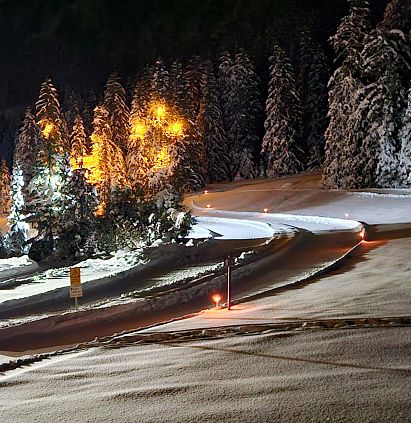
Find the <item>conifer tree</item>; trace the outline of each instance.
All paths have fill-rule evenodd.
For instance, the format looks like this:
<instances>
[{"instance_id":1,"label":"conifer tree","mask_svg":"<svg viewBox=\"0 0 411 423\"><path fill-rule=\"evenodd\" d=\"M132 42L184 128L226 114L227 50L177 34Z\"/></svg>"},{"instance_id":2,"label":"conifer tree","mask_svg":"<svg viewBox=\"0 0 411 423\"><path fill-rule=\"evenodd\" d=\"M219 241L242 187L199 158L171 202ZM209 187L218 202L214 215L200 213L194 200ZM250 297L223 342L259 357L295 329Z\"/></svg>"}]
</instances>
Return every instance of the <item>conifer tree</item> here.
<instances>
[{"instance_id":1,"label":"conifer tree","mask_svg":"<svg viewBox=\"0 0 411 423\"><path fill-rule=\"evenodd\" d=\"M323 182L325 186L334 188L341 187L352 187L359 176L357 162L360 152L359 142L365 137L364 128L357 127L354 132L350 120L361 102L362 96L358 93L365 88L361 79L362 65L361 55L365 42L365 38L371 29L368 4L367 0L351 0L349 14L343 18L335 36L331 38L331 42L337 54L341 64L336 70L329 81L329 124L325 134L325 154L323 172Z\"/></svg>"},{"instance_id":2,"label":"conifer tree","mask_svg":"<svg viewBox=\"0 0 411 423\"><path fill-rule=\"evenodd\" d=\"M86 180L86 169L77 169L72 172L67 183L64 188L61 212L56 220L55 227L55 234L57 238L56 253L59 258L73 257L72 258L86 257L95 251L94 240L95 240L96 224L95 210L98 205L98 198L95 190Z\"/></svg>"},{"instance_id":3,"label":"conifer tree","mask_svg":"<svg viewBox=\"0 0 411 423\"><path fill-rule=\"evenodd\" d=\"M103 105L109 114L112 137L113 142L125 153L128 147L128 140L130 131L129 127L130 113L127 103L126 94L124 89L120 82L120 78L116 73L112 73L109 77L105 88Z\"/></svg>"},{"instance_id":4,"label":"conifer tree","mask_svg":"<svg viewBox=\"0 0 411 423\"><path fill-rule=\"evenodd\" d=\"M28 238L29 228L28 224L25 221L27 208L23 196L23 192L24 182L23 173L18 164L14 164L13 166L11 182L11 195L12 197L10 214L8 217L8 222L10 226L10 231L5 236L3 240L3 253L5 256L9 255L16 256L27 252L26 243Z\"/></svg>"},{"instance_id":5,"label":"conifer tree","mask_svg":"<svg viewBox=\"0 0 411 423\"><path fill-rule=\"evenodd\" d=\"M401 143L400 158L399 162L400 162L399 168L400 174L400 185L406 187L411 187L411 87L408 92L408 98L407 107L402 120L402 126L400 134Z\"/></svg>"},{"instance_id":6,"label":"conifer tree","mask_svg":"<svg viewBox=\"0 0 411 423\"><path fill-rule=\"evenodd\" d=\"M269 60L270 66L270 77L266 109L265 132L262 147L262 154L265 172L268 177L274 177L289 174L297 173L301 168L301 164L298 159L299 152L297 147L300 136L300 129L301 113L299 107L299 98L291 64L286 57L285 53L278 45L274 46L273 53Z\"/></svg>"},{"instance_id":7,"label":"conifer tree","mask_svg":"<svg viewBox=\"0 0 411 423\"><path fill-rule=\"evenodd\" d=\"M200 109L197 115L197 118L194 124L188 125L183 136L180 137L173 146L169 180L178 192L188 192L191 190L199 190L205 185L206 177L206 157L203 134L204 132L204 105L200 102Z\"/></svg>"},{"instance_id":8,"label":"conifer tree","mask_svg":"<svg viewBox=\"0 0 411 423\"><path fill-rule=\"evenodd\" d=\"M10 200L11 181L10 172L7 164L4 159L0 159L0 214L9 214L10 210L10 204L11 198Z\"/></svg>"},{"instance_id":9,"label":"conifer tree","mask_svg":"<svg viewBox=\"0 0 411 423\"><path fill-rule=\"evenodd\" d=\"M96 106L94 113L94 118L93 122L94 130L91 136L92 143L92 149L90 163L88 167L90 174L89 179L90 183L96 186L104 211L104 206L109 200L111 192L115 187L122 187L127 185L125 157L120 147L112 141L112 134L109 114L104 106Z\"/></svg>"},{"instance_id":10,"label":"conifer tree","mask_svg":"<svg viewBox=\"0 0 411 423\"><path fill-rule=\"evenodd\" d=\"M300 43L300 71L299 75L300 83L302 111L302 137L305 144L306 156L303 166L310 170L316 170L322 167L324 152L324 135L327 124L327 84L329 76L329 70L327 64L327 58L317 43L315 43L308 31L304 31L301 36Z\"/></svg>"},{"instance_id":11,"label":"conifer tree","mask_svg":"<svg viewBox=\"0 0 411 423\"><path fill-rule=\"evenodd\" d=\"M223 114L221 108L219 93L217 83L211 62L207 62L205 66L205 78L203 86L203 100L204 104L203 125L203 132L204 130L203 140L205 148L205 153L207 161L207 176L209 182L217 182L224 181L229 179L229 157L226 133L224 127Z\"/></svg>"},{"instance_id":12,"label":"conifer tree","mask_svg":"<svg viewBox=\"0 0 411 423\"><path fill-rule=\"evenodd\" d=\"M187 65L185 67L183 75L183 92L185 98L183 106L185 115L192 124L195 124L199 114L202 100L202 89L204 82L204 64L201 58L197 56L189 58Z\"/></svg>"},{"instance_id":13,"label":"conifer tree","mask_svg":"<svg viewBox=\"0 0 411 423\"><path fill-rule=\"evenodd\" d=\"M62 112L68 128L72 128L76 117L79 113L82 106L82 100L77 90L71 87L64 90L64 100L62 103Z\"/></svg>"},{"instance_id":14,"label":"conifer tree","mask_svg":"<svg viewBox=\"0 0 411 423\"><path fill-rule=\"evenodd\" d=\"M409 32L405 34L402 29L409 29L411 24L410 12L411 8L409 2L394 0L388 4L382 21L368 38L363 53L363 59L365 63L364 72L369 79L375 81L373 100L379 97L379 113L372 116L373 134L377 138L376 147L378 158L376 170L376 185L383 187L396 187L400 185L400 167L401 135L402 125L401 116L407 105L407 97L411 75L411 40Z\"/></svg>"},{"instance_id":15,"label":"conifer tree","mask_svg":"<svg viewBox=\"0 0 411 423\"><path fill-rule=\"evenodd\" d=\"M21 188L24 202L30 201L29 188L31 181L38 172L44 167L47 160L47 154L45 140L29 108L25 114L23 122L18 134L13 159L13 167L19 169L16 173L21 173L22 179L22 184Z\"/></svg>"},{"instance_id":16,"label":"conifer tree","mask_svg":"<svg viewBox=\"0 0 411 423\"><path fill-rule=\"evenodd\" d=\"M48 142L51 153L60 155L69 151L69 144L67 126L62 114L57 91L49 78L41 84L39 98L36 104L36 118L44 136Z\"/></svg>"},{"instance_id":17,"label":"conifer tree","mask_svg":"<svg viewBox=\"0 0 411 423\"><path fill-rule=\"evenodd\" d=\"M187 82L186 73L181 62L176 60L172 64L170 68L169 79L169 97L172 104L178 109L179 113L186 115L190 107L189 100L189 96L187 90Z\"/></svg>"},{"instance_id":18,"label":"conifer tree","mask_svg":"<svg viewBox=\"0 0 411 423\"><path fill-rule=\"evenodd\" d=\"M360 101L350 120L352 138L359 147L355 162L356 166L355 181L349 186L356 187L378 186L383 187L396 187L401 184L400 167L401 133L402 124L401 119L407 103L407 92L409 84L411 65L411 51L409 45L409 39L400 28L403 23L403 18L396 20L394 16L403 16L407 13L396 13L396 9L401 8L405 3L395 0L388 5L382 22L365 37L363 49L361 53L362 72L361 78L365 85L359 92Z\"/></svg>"},{"instance_id":19,"label":"conifer tree","mask_svg":"<svg viewBox=\"0 0 411 423\"><path fill-rule=\"evenodd\" d=\"M30 183L31 200L28 206L32 213L31 219L37 223L39 231L39 239L44 238L49 248L54 249L53 223L56 217L60 211L63 187L70 172L69 153L69 140L66 122L63 118L58 97L57 91L49 78L41 85L39 98L36 104L36 119L42 133L44 142L41 149L42 164Z\"/></svg>"},{"instance_id":20,"label":"conifer tree","mask_svg":"<svg viewBox=\"0 0 411 423\"><path fill-rule=\"evenodd\" d=\"M129 146L126 159L127 165L127 178L132 188L136 188L143 185L148 166L146 157L148 152L144 150L144 140L147 130L146 118L149 110L151 98L151 82L149 76L150 69L146 69L144 73L137 78L135 84L133 92L130 115L130 132L128 144Z\"/></svg>"},{"instance_id":21,"label":"conifer tree","mask_svg":"<svg viewBox=\"0 0 411 423\"><path fill-rule=\"evenodd\" d=\"M70 154L72 166L74 168L83 168L83 160L87 153L87 139L84 127L83 120L80 114L75 117L70 139L71 150Z\"/></svg>"},{"instance_id":22,"label":"conifer tree","mask_svg":"<svg viewBox=\"0 0 411 423\"><path fill-rule=\"evenodd\" d=\"M226 52L220 57L219 74L219 84L221 91L225 129L227 134L230 157L230 170L231 178L236 179L252 178L256 176L256 171L255 158L259 140L257 128L261 113L261 108L259 90L259 83L254 66L247 54L243 50L232 56Z\"/></svg>"},{"instance_id":23,"label":"conifer tree","mask_svg":"<svg viewBox=\"0 0 411 423\"><path fill-rule=\"evenodd\" d=\"M149 77L150 82L151 80L151 85L150 89L152 98L159 101L163 102L167 102L169 98L169 72L165 64L161 58L158 58L154 65L148 69Z\"/></svg>"},{"instance_id":24,"label":"conifer tree","mask_svg":"<svg viewBox=\"0 0 411 423\"><path fill-rule=\"evenodd\" d=\"M173 152L173 162L171 171L174 179L174 184L179 191L186 192L190 190L197 190L205 185L206 175L206 162L204 142L204 102L202 96L202 88L204 84L204 63L200 57L196 56L189 59L187 64L180 78L175 78L176 70L173 68L173 77L174 81L170 78L170 82L174 82L175 87L177 91L176 102L176 110L181 113L187 122L183 138L178 140L174 145Z\"/></svg>"}]
</instances>

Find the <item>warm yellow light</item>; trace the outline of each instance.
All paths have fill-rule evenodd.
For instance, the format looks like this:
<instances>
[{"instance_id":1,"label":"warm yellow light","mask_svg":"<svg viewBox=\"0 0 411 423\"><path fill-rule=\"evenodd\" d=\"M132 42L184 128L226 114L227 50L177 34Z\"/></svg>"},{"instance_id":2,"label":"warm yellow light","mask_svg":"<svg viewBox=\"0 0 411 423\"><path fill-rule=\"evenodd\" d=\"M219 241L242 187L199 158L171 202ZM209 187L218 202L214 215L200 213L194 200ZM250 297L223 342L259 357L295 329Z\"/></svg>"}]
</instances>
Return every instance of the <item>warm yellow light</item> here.
<instances>
[{"instance_id":1,"label":"warm yellow light","mask_svg":"<svg viewBox=\"0 0 411 423\"><path fill-rule=\"evenodd\" d=\"M96 217L97 216L103 216L105 213L105 203L103 202L101 202L96 208L94 213Z\"/></svg>"},{"instance_id":2,"label":"warm yellow light","mask_svg":"<svg viewBox=\"0 0 411 423\"><path fill-rule=\"evenodd\" d=\"M164 104L163 103L155 102L153 104L152 102L150 109L154 116L157 120L162 120L165 118L166 112L166 108Z\"/></svg>"},{"instance_id":3,"label":"warm yellow light","mask_svg":"<svg viewBox=\"0 0 411 423\"><path fill-rule=\"evenodd\" d=\"M168 128L168 132L173 136L181 136L183 133L183 125L181 121L177 121L175 122L170 124Z\"/></svg>"},{"instance_id":4,"label":"warm yellow light","mask_svg":"<svg viewBox=\"0 0 411 423\"><path fill-rule=\"evenodd\" d=\"M138 139L143 139L145 136L148 130L148 127L142 122L137 122L132 124L132 132L131 136L133 140Z\"/></svg>"},{"instance_id":5,"label":"warm yellow light","mask_svg":"<svg viewBox=\"0 0 411 423\"><path fill-rule=\"evenodd\" d=\"M79 169L83 167L83 157L75 157L71 156L70 159L70 163L72 171L73 170Z\"/></svg>"},{"instance_id":6,"label":"warm yellow light","mask_svg":"<svg viewBox=\"0 0 411 423\"><path fill-rule=\"evenodd\" d=\"M160 119L164 118L165 114L166 114L166 110L164 106L163 105L159 105L156 109L156 117Z\"/></svg>"},{"instance_id":7,"label":"warm yellow light","mask_svg":"<svg viewBox=\"0 0 411 423\"><path fill-rule=\"evenodd\" d=\"M171 161L171 158L169 153L167 147L163 147L159 152L156 157L155 162L153 169L161 169L165 168L170 165Z\"/></svg>"},{"instance_id":8,"label":"warm yellow light","mask_svg":"<svg viewBox=\"0 0 411 423\"><path fill-rule=\"evenodd\" d=\"M47 138L49 137L54 128L54 124L51 122L45 119L41 120L38 123L42 129L41 130L42 134Z\"/></svg>"},{"instance_id":9,"label":"warm yellow light","mask_svg":"<svg viewBox=\"0 0 411 423\"><path fill-rule=\"evenodd\" d=\"M86 178L89 184L96 185L103 180L103 174L101 168L100 159L102 147L102 141L100 137L95 134L91 135L92 145L92 150L91 154L86 156L82 157L83 168L88 170Z\"/></svg>"}]
</instances>

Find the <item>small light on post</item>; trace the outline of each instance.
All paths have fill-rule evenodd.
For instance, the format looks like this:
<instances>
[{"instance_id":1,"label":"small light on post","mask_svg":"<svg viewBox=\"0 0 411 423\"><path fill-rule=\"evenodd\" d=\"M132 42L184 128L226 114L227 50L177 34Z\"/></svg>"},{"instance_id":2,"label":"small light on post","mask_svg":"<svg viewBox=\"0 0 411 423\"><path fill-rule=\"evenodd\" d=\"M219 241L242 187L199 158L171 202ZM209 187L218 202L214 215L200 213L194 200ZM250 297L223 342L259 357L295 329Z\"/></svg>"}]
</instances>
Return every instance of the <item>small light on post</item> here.
<instances>
[{"instance_id":1,"label":"small light on post","mask_svg":"<svg viewBox=\"0 0 411 423\"><path fill-rule=\"evenodd\" d=\"M217 294L216 294L212 296L212 299L215 304L215 308L218 308L219 306L219 302L220 302L222 298L221 295Z\"/></svg>"},{"instance_id":2,"label":"small light on post","mask_svg":"<svg viewBox=\"0 0 411 423\"><path fill-rule=\"evenodd\" d=\"M348 218L349 214L347 213L344 214L344 215L346 219Z\"/></svg>"},{"instance_id":3,"label":"small light on post","mask_svg":"<svg viewBox=\"0 0 411 423\"><path fill-rule=\"evenodd\" d=\"M267 207L266 209L265 207L263 210L264 213L267 213L268 211Z\"/></svg>"},{"instance_id":4,"label":"small light on post","mask_svg":"<svg viewBox=\"0 0 411 423\"><path fill-rule=\"evenodd\" d=\"M210 209L211 205L209 204L206 205L207 209Z\"/></svg>"},{"instance_id":5,"label":"small light on post","mask_svg":"<svg viewBox=\"0 0 411 423\"><path fill-rule=\"evenodd\" d=\"M204 190L204 194L208 194L208 190Z\"/></svg>"},{"instance_id":6,"label":"small light on post","mask_svg":"<svg viewBox=\"0 0 411 423\"><path fill-rule=\"evenodd\" d=\"M365 228L363 227L360 232L359 234L362 240L365 240L366 234Z\"/></svg>"}]
</instances>

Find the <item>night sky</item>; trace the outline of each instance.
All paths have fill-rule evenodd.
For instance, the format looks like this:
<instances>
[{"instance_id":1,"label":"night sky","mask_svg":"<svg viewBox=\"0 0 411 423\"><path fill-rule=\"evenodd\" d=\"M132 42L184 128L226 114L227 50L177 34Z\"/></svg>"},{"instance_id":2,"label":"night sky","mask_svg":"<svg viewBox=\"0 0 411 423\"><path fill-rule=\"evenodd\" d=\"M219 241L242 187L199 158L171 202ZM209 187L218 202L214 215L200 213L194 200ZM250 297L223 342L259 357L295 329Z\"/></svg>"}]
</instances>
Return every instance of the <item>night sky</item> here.
<instances>
[{"instance_id":1,"label":"night sky","mask_svg":"<svg viewBox=\"0 0 411 423\"><path fill-rule=\"evenodd\" d=\"M141 67L160 56L166 60L199 55L215 59L222 50L244 47L252 56L263 79L272 38L278 40L291 56L298 42L298 34L307 27L312 29L315 39L327 48L327 40L334 32L341 18L349 10L346 0L122 0L0 0L0 75L2 88L0 92L0 156L10 157L14 132L19 123L24 109L35 102L41 82L48 76L52 77L62 97L64 89L74 88L82 92L92 89L101 90L109 73L114 70L120 72L126 84L131 85L133 76ZM379 15L386 2L382 0L374 0L374 9Z\"/></svg>"}]
</instances>

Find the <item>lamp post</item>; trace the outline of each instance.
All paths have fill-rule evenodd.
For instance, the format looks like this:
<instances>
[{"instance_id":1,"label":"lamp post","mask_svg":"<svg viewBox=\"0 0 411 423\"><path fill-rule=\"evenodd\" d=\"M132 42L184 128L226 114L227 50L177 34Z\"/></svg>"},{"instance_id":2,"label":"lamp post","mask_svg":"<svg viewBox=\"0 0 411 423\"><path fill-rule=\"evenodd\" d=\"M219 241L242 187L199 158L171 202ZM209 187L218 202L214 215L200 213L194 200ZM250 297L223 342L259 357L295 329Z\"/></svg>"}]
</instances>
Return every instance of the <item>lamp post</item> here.
<instances>
[{"instance_id":1,"label":"lamp post","mask_svg":"<svg viewBox=\"0 0 411 423\"><path fill-rule=\"evenodd\" d=\"M224 262L224 263L227 268L227 309L230 310L231 308L231 267L234 263L234 259L229 255L228 255Z\"/></svg>"}]
</instances>

